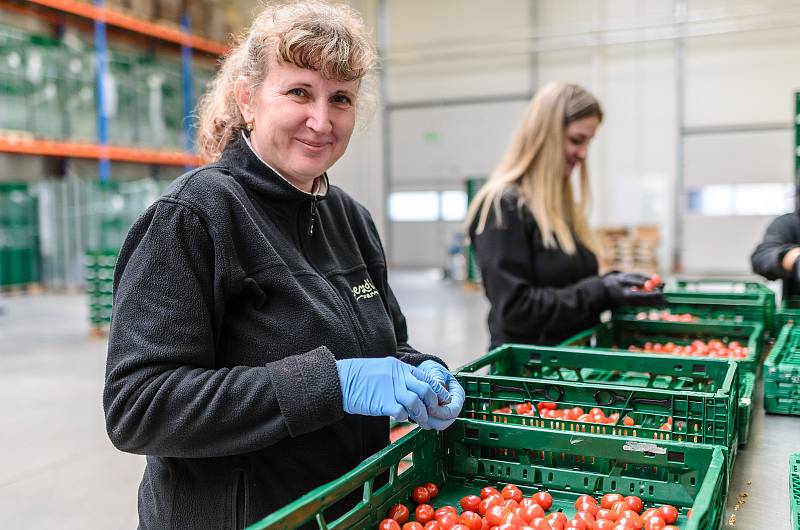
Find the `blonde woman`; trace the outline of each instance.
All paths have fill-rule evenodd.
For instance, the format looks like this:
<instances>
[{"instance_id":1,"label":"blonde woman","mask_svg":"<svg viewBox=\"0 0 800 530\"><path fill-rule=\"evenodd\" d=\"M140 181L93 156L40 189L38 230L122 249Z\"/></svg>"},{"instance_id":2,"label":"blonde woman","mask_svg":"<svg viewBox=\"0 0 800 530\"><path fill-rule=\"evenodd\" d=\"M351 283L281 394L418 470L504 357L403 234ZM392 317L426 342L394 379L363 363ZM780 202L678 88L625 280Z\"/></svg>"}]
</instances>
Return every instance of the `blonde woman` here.
<instances>
[{"instance_id":1,"label":"blonde woman","mask_svg":"<svg viewBox=\"0 0 800 530\"><path fill-rule=\"evenodd\" d=\"M469 209L467 223L481 273L486 295L491 304L488 319L492 348L506 343L555 344L597 323L603 310L626 303L646 305L663 302L662 293L639 291L646 278L640 275L613 272L599 278L597 255L599 249L587 221L589 186L586 158L589 146L603 118L601 106L589 92L577 85L555 82L542 87L531 101L504 157L476 196ZM579 172L580 192L578 200L573 192L572 175L576 167Z\"/></svg>"},{"instance_id":2,"label":"blonde woman","mask_svg":"<svg viewBox=\"0 0 800 530\"><path fill-rule=\"evenodd\" d=\"M364 26L349 9L312 1L265 8L226 60L200 112L200 149L212 163L179 177L132 228L121 251L116 271L104 399L107 429L112 442L123 451L147 455L147 464L139 491L139 529L241 529L313 489L342 475L388 444L388 416L416 421L424 429L444 429L455 419L463 402L463 390L438 358L418 352L408 345L405 321L387 281L386 261L377 231L367 210L330 182L326 171L343 155L353 130L361 83L375 63L376 54ZM362 499L359 489L327 512L329 522Z\"/></svg>"}]
</instances>

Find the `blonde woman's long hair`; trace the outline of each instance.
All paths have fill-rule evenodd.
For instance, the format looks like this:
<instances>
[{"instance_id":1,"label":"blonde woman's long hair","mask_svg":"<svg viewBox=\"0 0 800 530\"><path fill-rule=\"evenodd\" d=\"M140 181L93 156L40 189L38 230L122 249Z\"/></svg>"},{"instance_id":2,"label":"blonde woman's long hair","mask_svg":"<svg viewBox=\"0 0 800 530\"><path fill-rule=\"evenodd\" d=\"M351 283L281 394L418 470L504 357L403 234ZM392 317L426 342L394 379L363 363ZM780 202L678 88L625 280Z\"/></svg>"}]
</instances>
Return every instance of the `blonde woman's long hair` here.
<instances>
[{"instance_id":1,"label":"blonde woman's long hair","mask_svg":"<svg viewBox=\"0 0 800 530\"><path fill-rule=\"evenodd\" d=\"M505 189L518 187L520 199L530 210L541 232L544 244L548 248L559 247L568 254L575 254L576 248L573 232L581 243L597 255L600 250L587 219L590 200L589 180L585 160L580 165L580 200L576 202L570 178L564 177L565 163L564 139L566 126L573 121L593 116L602 121L602 110L596 98L579 85L553 82L541 87L526 109L522 121L500 163L472 201L467 216L468 228L478 218L477 234L485 228L490 209L494 208L497 225L502 226L500 200Z\"/></svg>"},{"instance_id":2,"label":"blonde woman's long hair","mask_svg":"<svg viewBox=\"0 0 800 530\"><path fill-rule=\"evenodd\" d=\"M235 99L233 87L240 76L246 80L248 90L255 91L266 77L270 64L275 61L318 71L323 77L340 81L362 80L377 64L377 52L360 17L349 6L328 4L317 0L306 0L279 5L268 6L260 13L224 59L219 70L208 91L201 99L198 110L199 122L197 145L199 155L207 162L218 159L225 147L237 133L245 128L246 124Z\"/></svg>"}]
</instances>

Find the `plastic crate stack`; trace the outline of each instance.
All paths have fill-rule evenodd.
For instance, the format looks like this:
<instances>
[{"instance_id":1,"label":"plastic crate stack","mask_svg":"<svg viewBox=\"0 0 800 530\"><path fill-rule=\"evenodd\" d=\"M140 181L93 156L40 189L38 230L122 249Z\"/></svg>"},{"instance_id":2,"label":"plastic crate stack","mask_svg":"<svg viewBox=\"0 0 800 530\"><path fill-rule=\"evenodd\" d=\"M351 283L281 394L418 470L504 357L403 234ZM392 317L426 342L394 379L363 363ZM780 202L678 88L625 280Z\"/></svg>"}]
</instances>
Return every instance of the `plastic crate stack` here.
<instances>
[{"instance_id":1,"label":"plastic crate stack","mask_svg":"<svg viewBox=\"0 0 800 530\"><path fill-rule=\"evenodd\" d=\"M434 507L449 505L456 507L465 495L478 495L483 486L502 487L507 484L516 484L526 497L545 489L552 495L553 502L547 513L562 512L569 517L575 513L574 501L581 493L599 498L598 492L628 494L635 491L642 497L645 507L672 504L678 511L677 525L684 530L715 530L721 526L725 508L725 457L720 447L704 444L658 443L665 451L649 452L647 444L625 443L614 437L490 423L459 418L448 430L441 432L418 429L371 457L347 474L311 492L246 529L296 528L311 522L320 528L375 528L395 504L415 505L410 496L412 489L428 482L434 482L440 490L431 503ZM337 521L325 521L324 510L353 491L362 491L359 500ZM405 473L398 473L399 464L410 454L413 464ZM376 482L382 474L389 484L378 487Z\"/></svg>"},{"instance_id":2,"label":"plastic crate stack","mask_svg":"<svg viewBox=\"0 0 800 530\"><path fill-rule=\"evenodd\" d=\"M86 289L89 300L89 318L93 331L100 333L104 332L105 326L110 323L112 311L112 296L114 272L117 260L118 250L104 249L102 250L91 250L86 252Z\"/></svg>"},{"instance_id":3,"label":"plastic crate stack","mask_svg":"<svg viewBox=\"0 0 800 530\"><path fill-rule=\"evenodd\" d=\"M790 456L789 465L789 489L790 513L792 530L800 530L800 453L796 453Z\"/></svg>"},{"instance_id":4,"label":"plastic crate stack","mask_svg":"<svg viewBox=\"0 0 800 530\"><path fill-rule=\"evenodd\" d=\"M35 284L40 280L38 204L37 197L29 189L28 184L16 183L0 183L0 288L13 288Z\"/></svg>"},{"instance_id":5,"label":"plastic crate stack","mask_svg":"<svg viewBox=\"0 0 800 530\"><path fill-rule=\"evenodd\" d=\"M770 353L764 363L764 407L767 412L781 414L800 415L800 327L788 323L783 328Z\"/></svg>"},{"instance_id":6,"label":"plastic crate stack","mask_svg":"<svg viewBox=\"0 0 800 530\"><path fill-rule=\"evenodd\" d=\"M678 334L672 342L683 345L693 334L699 339L713 338L735 340L746 345L748 349L748 357L739 361L742 369L740 380L740 430L739 443L743 445L747 443L752 412L752 393L760 367L758 362L764 340L774 335L776 317L774 293L765 285L759 282L722 280L674 280L667 283L664 288L667 305L657 310L650 308L627 308L614 313L613 322L604 329L597 328L568 340L565 344L584 344L600 337L600 342L608 346L615 343L619 335L644 334L644 328L635 326L646 326L650 323L679 324L675 329ZM756 330L753 325L758 325L761 330ZM718 330L712 326L721 326Z\"/></svg>"}]
</instances>

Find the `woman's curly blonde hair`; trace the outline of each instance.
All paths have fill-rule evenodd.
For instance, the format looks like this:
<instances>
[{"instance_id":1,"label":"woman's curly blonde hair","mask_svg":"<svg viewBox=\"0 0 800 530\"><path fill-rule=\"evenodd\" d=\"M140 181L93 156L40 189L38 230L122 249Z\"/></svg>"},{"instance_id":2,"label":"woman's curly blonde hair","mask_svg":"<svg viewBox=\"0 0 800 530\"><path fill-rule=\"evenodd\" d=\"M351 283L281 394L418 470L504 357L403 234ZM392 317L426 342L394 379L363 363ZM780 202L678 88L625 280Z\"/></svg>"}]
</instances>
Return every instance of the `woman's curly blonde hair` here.
<instances>
[{"instance_id":1,"label":"woman's curly blonde hair","mask_svg":"<svg viewBox=\"0 0 800 530\"><path fill-rule=\"evenodd\" d=\"M225 58L207 93L201 99L198 110L199 122L197 145L199 155L206 161L216 160L237 132L245 128L245 122L234 97L234 86L238 78L243 77L247 82L248 90L255 91L263 81L272 62L286 63L317 71L325 78L343 81L361 80L377 65L377 52L361 19L349 6L329 4L316 0L305 1L267 7L261 12Z\"/></svg>"}]
</instances>

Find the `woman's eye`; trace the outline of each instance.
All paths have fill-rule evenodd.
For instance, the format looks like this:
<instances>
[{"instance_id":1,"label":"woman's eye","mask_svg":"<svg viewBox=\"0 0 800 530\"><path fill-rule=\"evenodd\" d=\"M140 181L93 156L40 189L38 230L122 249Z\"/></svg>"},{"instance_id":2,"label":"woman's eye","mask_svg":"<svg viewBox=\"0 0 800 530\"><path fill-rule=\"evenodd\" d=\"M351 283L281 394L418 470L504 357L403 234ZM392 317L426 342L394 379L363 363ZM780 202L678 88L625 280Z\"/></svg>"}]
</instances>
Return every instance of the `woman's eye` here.
<instances>
[{"instance_id":1,"label":"woman's eye","mask_svg":"<svg viewBox=\"0 0 800 530\"><path fill-rule=\"evenodd\" d=\"M352 104L352 100L347 96L343 94L337 94L332 97L332 102L338 104L350 105Z\"/></svg>"},{"instance_id":2,"label":"woman's eye","mask_svg":"<svg viewBox=\"0 0 800 530\"><path fill-rule=\"evenodd\" d=\"M573 138L570 138L570 142L574 145L579 145L583 142L579 139Z\"/></svg>"},{"instance_id":3,"label":"woman's eye","mask_svg":"<svg viewBox=\"0 0 800 530\"><path fill-rule=\"evenodd\" d=\"M290 89L288 93L293 96L302 97L306 96L306 91L300 88L292 88L294 89Z\"/></svg>"}]
</instances>

